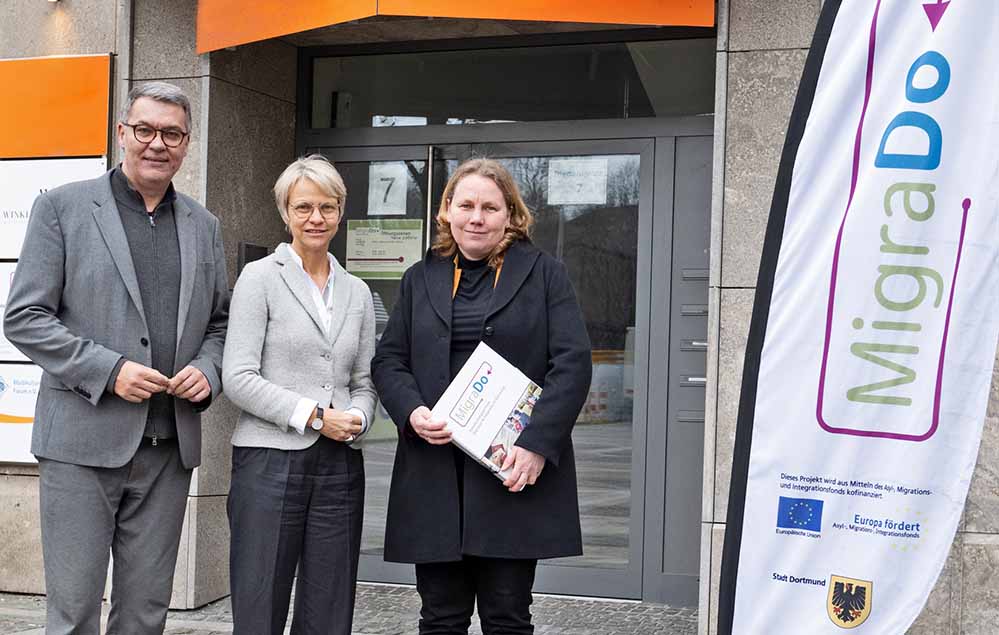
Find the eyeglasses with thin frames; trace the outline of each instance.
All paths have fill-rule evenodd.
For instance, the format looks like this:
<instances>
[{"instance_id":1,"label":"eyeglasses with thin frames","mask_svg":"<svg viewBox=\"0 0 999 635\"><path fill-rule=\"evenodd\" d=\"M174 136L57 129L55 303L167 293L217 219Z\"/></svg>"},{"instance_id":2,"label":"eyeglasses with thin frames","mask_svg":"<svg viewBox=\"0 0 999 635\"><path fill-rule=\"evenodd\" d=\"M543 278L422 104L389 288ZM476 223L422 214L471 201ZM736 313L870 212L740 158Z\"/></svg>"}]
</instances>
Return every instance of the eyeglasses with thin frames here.
<instances>
[{"instance_id":1,"label":"eyeglasses with thin frames","mask_svg":"<svg viewBox=\"0 0 999 635\"><path fill-rule=\"evenodd\" d=\"M299 219L305 219L310 218L314 210L318 209L321 215L326 221L337 217L340 212L340 206L329 202L319 203L311 203L303 201L289 206L292 213Z\"/></svg>"},{"instance_id":2,"label":"eyeglasses with thin frames","mask_svg":"<svg viewBox=\"0 0 999 635\"><path fill-rule=\"evenodd\" d=\"M135 139L139 142L145 144L151 143L155 138L158 133L163 143L168 147L173 148L178 147L190 133L171 128L167 129L160 129L144 124L131 124L122 122L123 125L132 129Z\"/></svg>"}]
</instances>

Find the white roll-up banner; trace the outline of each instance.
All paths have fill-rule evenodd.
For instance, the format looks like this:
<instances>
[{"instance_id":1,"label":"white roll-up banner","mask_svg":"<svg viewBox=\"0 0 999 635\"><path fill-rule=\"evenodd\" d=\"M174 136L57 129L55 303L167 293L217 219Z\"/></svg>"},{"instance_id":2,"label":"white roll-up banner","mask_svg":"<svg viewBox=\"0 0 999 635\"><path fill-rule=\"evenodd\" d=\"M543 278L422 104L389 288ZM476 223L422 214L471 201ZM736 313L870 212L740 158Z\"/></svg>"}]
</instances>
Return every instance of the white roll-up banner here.
<instances>
[{"instance_id":1,"label":"white roll-up banner","mask_svg":"<svg viewBox=\"0 0 999 635\"><path fill-rule=\"evenodd\" d=\"M904 633L920 614L947 558L961 516L978 452L999 332L999 222L999 1L989 0L826 0L806 63L785 142L766 233L744 369L720 585L718 632L744 634Z\"/></svg>"}]
</instances>

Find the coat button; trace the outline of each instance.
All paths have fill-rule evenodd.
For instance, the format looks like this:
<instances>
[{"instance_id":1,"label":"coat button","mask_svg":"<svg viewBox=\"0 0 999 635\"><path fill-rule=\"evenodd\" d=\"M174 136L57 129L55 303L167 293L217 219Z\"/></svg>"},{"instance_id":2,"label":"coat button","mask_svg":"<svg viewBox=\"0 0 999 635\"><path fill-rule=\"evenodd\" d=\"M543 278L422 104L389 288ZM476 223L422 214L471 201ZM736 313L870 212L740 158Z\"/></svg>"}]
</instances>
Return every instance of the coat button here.
<instances>
[{"instance_id":1,"label":"coat button","mask_svg":"<svg viewBox=\"0 0 999 635\"><path fill-rule=\"evenodd\" d=\"M493 326L486 326L484 330L484 334L486 337L490 337L494 334L495 330Z\"/></svg>"},{"instance_id":2,"label":"coat button","mask_svg":"<svg viewBox=\"0 0 999 635\"><path fill-rule=\"evenodd\" d=\"M332 355L331 354L327 352L328 353L324 353L322 356L324 360L329 361L332 359Z\"/></svg>"},{"instance_id":3,"label":"coat button","mask_svg":"<svg viewBox=\"0 0 999 635\"><path fill-rule=\"evenodd\" d=\"M149 340L145 337L141 337L140 340L140 344L144 347L148 347L149 343Z\"/></svg>"},{"instance_id":4,"label":"coat button","mask_svg":"<svg viewBox=\"0 0 999 635\"><path fill-rule=\"evenodd\" d=\"M332 389L332 385L327 383L328 384L325 384L321 387L325 390L328 391Z\"/></svg>"}]
</instances>

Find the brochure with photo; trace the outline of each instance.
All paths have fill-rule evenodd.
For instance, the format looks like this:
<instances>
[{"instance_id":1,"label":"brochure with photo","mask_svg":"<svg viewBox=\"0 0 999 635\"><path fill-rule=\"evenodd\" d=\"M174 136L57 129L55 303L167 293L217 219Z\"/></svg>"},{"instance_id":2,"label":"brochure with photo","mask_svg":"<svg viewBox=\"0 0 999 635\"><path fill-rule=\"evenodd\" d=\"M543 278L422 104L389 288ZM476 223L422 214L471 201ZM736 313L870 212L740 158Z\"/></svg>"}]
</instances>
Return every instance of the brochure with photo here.
<instances>
[{"instance_id":1,"label":"brochure with photo","mask_svg":"<svg viewBox=\"0 0 999 635\"><path fill-rule=\"evenodd\" d=\"M433 409L432 414L435 419L444 420L452 434L452 442L503 481L509 476L500 469L520 434L530 423L531 416L542 389L514 366L484 343L480 343Z\"/></svg>"}]
</instances>

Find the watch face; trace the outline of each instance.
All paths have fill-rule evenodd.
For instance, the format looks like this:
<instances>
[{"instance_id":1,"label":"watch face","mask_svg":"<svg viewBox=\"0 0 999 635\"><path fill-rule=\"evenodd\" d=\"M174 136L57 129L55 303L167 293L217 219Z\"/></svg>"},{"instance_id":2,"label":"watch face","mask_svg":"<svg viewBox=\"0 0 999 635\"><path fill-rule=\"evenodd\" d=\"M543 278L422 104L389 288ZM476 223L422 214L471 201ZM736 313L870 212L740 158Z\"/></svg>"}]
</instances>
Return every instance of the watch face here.
<instances>
[{"instance_id":1,"label":"watch face","mask_svg":"<svg viewBox=\"0 0 999 635\"><path fill-rule=\"evenodd\" d=\"M321 430L323 427L323 420L321 419L313 419L311 423L311 427L315 430Z\"/></svg>"}]
</instances>

